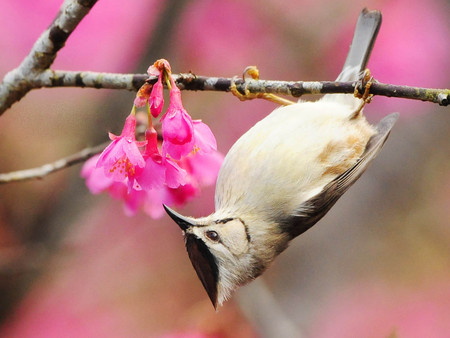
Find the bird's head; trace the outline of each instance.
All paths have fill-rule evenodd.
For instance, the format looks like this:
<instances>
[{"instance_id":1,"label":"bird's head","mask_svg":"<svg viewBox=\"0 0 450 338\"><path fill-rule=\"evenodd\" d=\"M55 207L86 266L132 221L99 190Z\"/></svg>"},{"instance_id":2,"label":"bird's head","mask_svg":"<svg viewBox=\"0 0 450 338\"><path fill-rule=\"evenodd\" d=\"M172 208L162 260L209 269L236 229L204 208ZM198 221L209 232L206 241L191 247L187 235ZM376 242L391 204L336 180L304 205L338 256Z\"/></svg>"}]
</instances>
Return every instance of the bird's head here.
<instances>
[{"instance_id":1,"label":"bird's head","mask_svg":"<svg viewBox=\"0 0 450 338\"><path fill-rule=\"evenodd\" d=\"M186 217L164 205L167 213L179 226L183 230L186 247L191 262L209 297L215 308L223 303L237 287L245 284L257 277L265 270L274 257L286 247L288 240L276 241L278 243L284 242L282 247L278 245L266 247L264 225L260 223L256 232L251 217L244 219L237 217L218 217L217 213L201 218ZM280 239L286 236L279 234Z\"/></svg>"}]
</instances>

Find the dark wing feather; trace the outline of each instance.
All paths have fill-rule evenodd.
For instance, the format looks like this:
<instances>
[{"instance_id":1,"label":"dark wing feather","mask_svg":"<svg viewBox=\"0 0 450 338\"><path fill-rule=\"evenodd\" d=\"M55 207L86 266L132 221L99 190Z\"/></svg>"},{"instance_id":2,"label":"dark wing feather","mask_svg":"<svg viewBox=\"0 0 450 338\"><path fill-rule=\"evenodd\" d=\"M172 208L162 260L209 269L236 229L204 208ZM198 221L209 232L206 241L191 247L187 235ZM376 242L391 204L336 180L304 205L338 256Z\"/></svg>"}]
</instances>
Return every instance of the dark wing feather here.
<instances>
[{"instance_id":1,"label":"dark wing feather","mask_svg":"<svg viewBox=\"0 0 450 338\"><path fill-rule=\"evenodd\" d=\"M377 133L369 141L363 154L354 166L342 174L325 186L321 192L309 200L302 204L294 214L283 220L279 220L283 231L288 232L293 238L303 233L311 227L325 215L336 202L348 189L359 178L379 152L384 144L393 126L399 117L399 113L393 113L382 119L376 127Z\"/></svg>"}]
</instances>

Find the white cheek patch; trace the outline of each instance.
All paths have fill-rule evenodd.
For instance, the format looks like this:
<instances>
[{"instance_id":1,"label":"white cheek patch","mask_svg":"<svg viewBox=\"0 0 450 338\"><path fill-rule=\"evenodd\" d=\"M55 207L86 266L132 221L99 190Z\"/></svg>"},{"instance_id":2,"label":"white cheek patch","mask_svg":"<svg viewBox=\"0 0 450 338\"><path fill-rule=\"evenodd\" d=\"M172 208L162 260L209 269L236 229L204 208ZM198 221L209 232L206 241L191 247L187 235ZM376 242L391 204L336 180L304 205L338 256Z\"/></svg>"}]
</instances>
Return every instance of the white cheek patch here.
<instances>
[{"instance_id":1,"label":"white cheek patch","mask_svg":"<svg viewBox=\"0 0 450 338\"><path fill-rule=\"evenodd\" d=\"M221 240L225 247L228 247L229 251L235 255L239 255L247 252L249 247L248 243L247 236L244 225L238 220L234 220L225 224L221 227L219 232Z\"/></svg>"}]
</instances>

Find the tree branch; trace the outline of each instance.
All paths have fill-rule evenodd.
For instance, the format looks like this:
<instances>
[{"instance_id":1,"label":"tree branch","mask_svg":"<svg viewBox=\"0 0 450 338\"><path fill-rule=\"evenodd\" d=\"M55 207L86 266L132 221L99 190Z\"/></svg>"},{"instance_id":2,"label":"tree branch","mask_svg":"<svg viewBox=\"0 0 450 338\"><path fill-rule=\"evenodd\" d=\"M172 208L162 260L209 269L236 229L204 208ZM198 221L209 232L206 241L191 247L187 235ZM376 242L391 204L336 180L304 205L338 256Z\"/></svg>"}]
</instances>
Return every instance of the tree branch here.
<instances>
[{"instance_id":1,"label":"tree branch","mask_svg":"<svg viewBox=\"0 0 450 338\"><path fill-rule=\"evenodd\" d=\"M34 179L41 179L52 173L85 161L91 157L103 151L110 143L110 140L99 145L91 147L88 147L78 152L53 162L38 167L6 173L0 173L0 185L2 184L14 182L23 181ZM139 124L136 128L137 137L142 139L148 126L144 124ZM162 141L162 136L160 132L158 132L158 139ZM154 126L158 129L158 126Z\"/></svg>"},{"instance_id":2,"label":"tree branch","mask_svg":"<svg viewBox=\"0 0 450 338\"><path fill-rule=\"evenodd\" d=\"M81 162L85 161L94 155L101 152L110 143L105 141L105 143L92 147L86 148L74 154L51 163L49 163L39 167L23 170L0 174L0 184L33 179L41 179L49 174L60 170Z\"/></svg>"},{"instance_id":3,"label":"tree branch","mask_svg":"<svg viewBox=\"0 0 450 338\"><path fill-rule=\"evenodd\" d=\"M84 72L52 70L47 70L34 77L30 83L32 88L51 87L81 87L117 89L124 89L136 91L146 82L155 83L158 78L154 77L148 78L147 74L122 74L91 72ZM250 80L234 79L238 89L243 92L245 85L251 93L270 93L298 97L307 94L326 94L353 93L356 85L362 95L361 82L308 81L295 81ZM419 100L436 103L442 106L448 106L450 99L450 89L437 89L403 86L374 82L370 88L370 93L374 95ZM183 90L220 91L229 91L233 78L225 78L200 76L190 73L188 74L173 74L177 84Z\"/></svg>"},{"instance_id":4,"label":"tree branch","mask_svg":"<svg viewBox=\"0 0 450 338\"><path fill-rule=\"evenodd\" d=\"M98 0L65 0L60 9L59 12L51 24L42 34L35 43L30 52L18 67L6 74L0 86L0 116L4 112L14 103L20 100L29 91L34 88L32 79L38 76L49 68L55 59L58 51L63 47L67 39L79 23L95 4Z\"/></svg>"}]
</instances>

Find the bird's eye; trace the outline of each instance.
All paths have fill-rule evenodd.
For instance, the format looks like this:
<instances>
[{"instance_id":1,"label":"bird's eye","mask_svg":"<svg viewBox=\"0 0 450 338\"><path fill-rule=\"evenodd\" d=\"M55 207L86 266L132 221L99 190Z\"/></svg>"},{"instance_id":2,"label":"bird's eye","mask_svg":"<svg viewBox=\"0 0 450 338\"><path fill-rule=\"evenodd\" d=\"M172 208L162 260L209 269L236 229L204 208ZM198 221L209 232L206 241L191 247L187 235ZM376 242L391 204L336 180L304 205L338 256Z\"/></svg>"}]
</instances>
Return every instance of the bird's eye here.
<instances>
[{"instance_id":1,"label":"bird's eye","mask_svg":"<svg viewBox=\"0 0 450 338\"><path fill-rule=\"evenodd\" d=\"M205 236L206 234L206 237L215 242L218 242L220 238L219 237L218 233L215 231L209 230L211 231L206 231Z\"/></svg>"}]
</instances>

